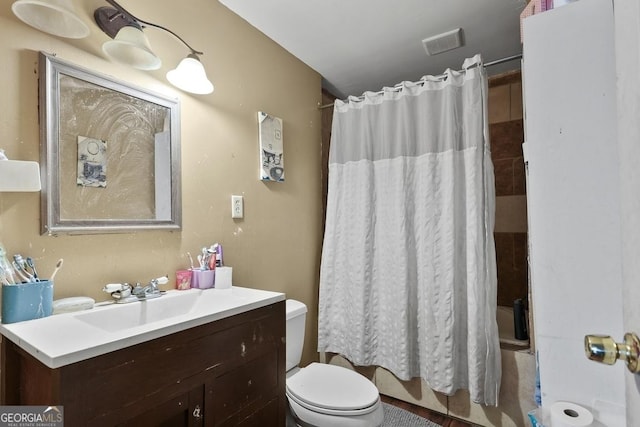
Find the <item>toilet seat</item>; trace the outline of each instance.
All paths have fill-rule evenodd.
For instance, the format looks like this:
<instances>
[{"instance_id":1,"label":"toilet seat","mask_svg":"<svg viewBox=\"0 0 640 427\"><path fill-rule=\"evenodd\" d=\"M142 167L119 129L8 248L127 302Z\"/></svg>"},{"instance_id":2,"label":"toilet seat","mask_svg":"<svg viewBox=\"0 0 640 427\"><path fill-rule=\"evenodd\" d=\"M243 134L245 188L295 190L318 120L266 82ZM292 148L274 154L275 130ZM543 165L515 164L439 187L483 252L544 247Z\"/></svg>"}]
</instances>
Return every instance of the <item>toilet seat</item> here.
<instances>
[{"instance_id":1,"label":"toilet seat","mask_svg":"<svg viewBox=\"0 0 640 427\"><path fill-rule=\"evenodd\" d=\"M324 414L342 416L357 416L366 414L376 410L380 404L379 393L376 387L367 378L356 372L340 366L318 363L312 363L288 378L286 383L287 395L298 404L312 411Z\"/></svg>"}]
</instances>

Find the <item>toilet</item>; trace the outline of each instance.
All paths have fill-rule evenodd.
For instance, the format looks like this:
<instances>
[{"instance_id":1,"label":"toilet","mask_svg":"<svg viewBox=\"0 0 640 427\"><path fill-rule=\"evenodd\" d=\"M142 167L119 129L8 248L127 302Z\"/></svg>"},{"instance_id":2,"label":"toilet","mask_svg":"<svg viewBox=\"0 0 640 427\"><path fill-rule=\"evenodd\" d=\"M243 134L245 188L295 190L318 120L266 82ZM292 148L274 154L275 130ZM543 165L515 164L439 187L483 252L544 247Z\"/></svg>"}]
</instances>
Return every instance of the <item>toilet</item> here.
<instances>
[{"instance_id":1,"label":"toilet","mask_svg":"<svg viewBox=\"0 0 640 427\"><path fill-rule=\"evenodd\" d=\"M301 302L289 299L286 303L286 392L291 414L299 426L330 427L376 427L382 425L384 417L383 410L378 391L374 384L361 374L343 367L320 363L312 363L303 368L299 368L304 340L307 307Z\"/></svg>"}]
</instances>

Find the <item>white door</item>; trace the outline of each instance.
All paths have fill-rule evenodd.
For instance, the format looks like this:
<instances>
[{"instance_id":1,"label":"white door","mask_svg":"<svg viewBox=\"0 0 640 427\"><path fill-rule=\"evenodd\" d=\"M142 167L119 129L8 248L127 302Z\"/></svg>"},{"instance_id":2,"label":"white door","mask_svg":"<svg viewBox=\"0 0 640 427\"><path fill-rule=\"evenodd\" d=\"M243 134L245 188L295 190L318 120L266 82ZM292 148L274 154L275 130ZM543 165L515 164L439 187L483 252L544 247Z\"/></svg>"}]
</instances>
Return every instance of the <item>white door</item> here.
<instances>
[{"instance_id":1,"label":"white door","mask_svg":"<svg viewBox=\"0 0 640 427\"><path fill-rule=\"evenodd\" d=\"M624 425L625 389L625 366L608 366L591 362L584 356L583 341L586 334L609 334L620 341L624 332L622 310L623 281L620 173L617 132L618 128L613 4L611 0L581 0L525 19L523 76L526 116L525 156L528 166L527 198L528 203L531 275L536 344L538 353L543 407L559 400L568 400L601 412L599 419L611 427Z\"/></svg>"},{"instance_id":2,"label":"white door","mask_svg":"<svg viewBox=\"0 0 640 427\"><path fill-rule=\"evenodd\" d=\"M616 25L615 38L616 50L618 130L619 137L621 205L623 291L624 327L625 331L640 334L640 157L640 3L636 0L615 0L615 21ZM626 412L627 426L640 426L640 376L626 373Z\"/></svg>"}]
</instances>

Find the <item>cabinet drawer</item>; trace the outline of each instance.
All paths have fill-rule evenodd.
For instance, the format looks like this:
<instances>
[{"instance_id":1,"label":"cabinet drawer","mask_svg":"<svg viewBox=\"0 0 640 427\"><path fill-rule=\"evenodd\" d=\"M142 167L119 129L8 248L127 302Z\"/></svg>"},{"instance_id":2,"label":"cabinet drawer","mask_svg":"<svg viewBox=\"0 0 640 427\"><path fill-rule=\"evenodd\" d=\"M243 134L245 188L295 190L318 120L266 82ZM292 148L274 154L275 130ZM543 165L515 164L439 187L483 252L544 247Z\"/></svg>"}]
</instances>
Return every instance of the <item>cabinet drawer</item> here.
<instances>
[{"instance_id":1,"label":"cabinet drawer","mask_svg":"<svg viewBox=\"0 0 640 427\"><path fill-rule=\"evenodd\" d=\"M278 324L279 318L272 316L254 320L220 332L216 334L216 340L217 352L215 362L226 366L232 368L236 365L241 364L253 359L262 354L268 352L273 352L282 341L283 338L279 332Z\"/></svg>"},{"instance_id":2,"label":"cabinet drawer","mask_svg":"<svg viewBox=\"0 0 640 427\"><path fill-rule=\"evenodd\" d=\"M225 426L229 417L234 416L235 422L245 419L255 412L268 401L277 396L278 381L277 352L269 352L216 378L213 382L207 385L206 391L209 396L207 410L207 417L213 415L215 420L214 425L219 425L223 421Z\"/></svg>"}]
</instances>

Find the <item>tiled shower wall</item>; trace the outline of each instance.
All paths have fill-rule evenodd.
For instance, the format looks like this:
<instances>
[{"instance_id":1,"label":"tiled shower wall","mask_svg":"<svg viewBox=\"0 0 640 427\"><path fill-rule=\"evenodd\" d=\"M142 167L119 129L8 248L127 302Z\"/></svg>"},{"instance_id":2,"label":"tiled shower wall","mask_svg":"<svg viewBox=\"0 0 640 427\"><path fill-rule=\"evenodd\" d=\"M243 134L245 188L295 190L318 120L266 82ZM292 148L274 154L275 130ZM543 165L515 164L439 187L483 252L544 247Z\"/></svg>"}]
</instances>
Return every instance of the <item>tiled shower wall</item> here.
<instances>
[{"instance_id":1,"label":"tiled shower wall","mask_svg":"<svg viewBox=\"0 0 640 427\"><path fill-rule=\"evenodd\" d=\"M515 299L522 298L526 301L528 292L527 249L527 228L525 171L522 147L524 141L521 75L519 71L489 78L489 120L492 156L494 167L496 187L496 214L495 235L498 281L498 305L512 306Z\"/></svg>"}]
</instances>

